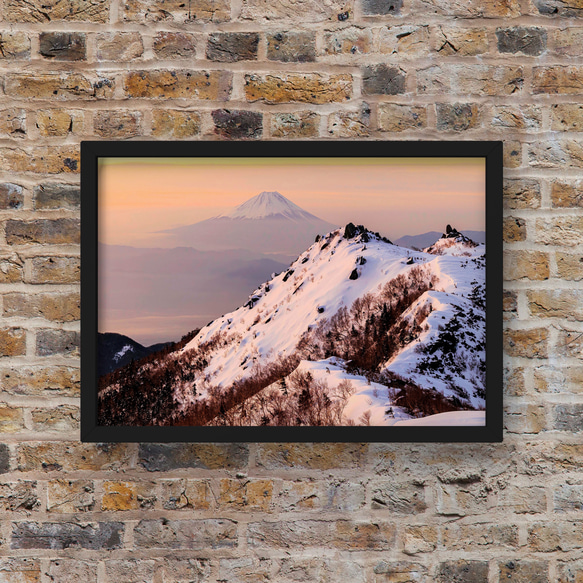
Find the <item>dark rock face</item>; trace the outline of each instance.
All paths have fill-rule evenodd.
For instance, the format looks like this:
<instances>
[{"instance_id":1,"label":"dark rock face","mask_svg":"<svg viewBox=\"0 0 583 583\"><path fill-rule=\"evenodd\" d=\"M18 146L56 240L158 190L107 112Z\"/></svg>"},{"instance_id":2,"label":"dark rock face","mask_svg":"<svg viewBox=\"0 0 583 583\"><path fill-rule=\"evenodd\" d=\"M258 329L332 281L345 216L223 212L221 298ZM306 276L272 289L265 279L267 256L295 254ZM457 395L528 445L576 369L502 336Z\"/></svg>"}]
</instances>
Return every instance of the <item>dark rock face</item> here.
<instances>
[{"instance_id":1,"label":"dark rock face","mask_svg":"<svg viewBox=\"0 0 583 583\"><path fill-rule=\"evenodd\" d=\"M63 523L50 523L22 522L13 524L11 549L54 549L59 550L73 547L94 550L110 550L120 548L122 544L122 537L125 526L120 522L100 522L96 524L80 525L69 522Z\"/></svg>"},{"instance_id":2,"label":"dark rock face","mask_svg":"<svg viewBox=\"0 0 583 583\"><path fill-rule=\"evenodd\" d=\"M40 33L40 46L39 51L42 56L53 59L63 61L78 61L86 59L86 39L85 34L75 33L52 32L50 33Z\"/></svg>"},{"instance_id":3,"label":"dark rock face","mask_svg":"<svg viewBox=\"0 0 583 583\"><path fill-rule=\"evenodd\" d=\"M315 33L311 32L279 32L268 36L267 41L267 56L269 60L284 62L311 62L316 61Z\"/></svg>"},{"instance_id":4,"label":"dark rock face","mask_svg":"<svg viewBox=\"0 0 583 583\"><path fill-rule=\"evenodd\" d=\"M139 462L148 472L165 471L182 468L224 469L243 468L248 464L249 450L247 445L235 443L227 444L141 444L139 450Z\"/></svg>"},{"instance_id":5,"label":"dark rock face","mask_svg":"<svg viewBox=\"0 0 583 583\"><path fill-rule=\"evenodd\" d=\"M363 68L363 93L366 95L375 95L379 94L390 95L395 95L405 93L405 73L398 67L392 67L382 64L381 65L371 66Z\"/></svg>"},{"instance_id":6,"label":"dark rock face","mask_svg":"<svg viewBox=\"0 0 583 583\"><path fill-rule=\"evenodd\" d=\"M212 61L225 62L235 62L247 60L256 60L259 37L258 33L213 33L209 38L206 51L207 58Z\"/></svg>"},{"instance_id":7,"label":"dark rock face","mask_svg":"<svg viewBox=\"0 0 583 583\"><path fill-rule=\"evenodd\" d=\"M446 228L446 233L441 237L444 238L450 238L454 239L460 237L466 237L463 235L456 229L452 227L448 224Z\"/></svg>"},{"instance_id":8,"label":"dark rock face","mask_svg":"<svg viewBox=\"0 0 583 583\"><path fill-rule=\"evenodd\" d=\"M526 55L535 56L541 55L546 49L547 43L547 33L544 29L535 27L514 27L504 29L500 28L496 30L497 43L499 52L504 53L522 53Z\"/></svg>"},{"instance_id":9,"label":"dark rock face","mask_svg":"<svg viewBox=\"0 0 583 583\"><path fill-rule=\"evenodd\" d=\"M362 0L362 10L365 15L382 15L389 14L398 15L400 12L403 5L403 0Z\"/></svg>"},{"instance_id":10,"label":"dark rock face","mask_svg":"<svg viewBox=\"0 0 583 583\"><path fill-rule=\"evenodd\" d=\"M358 234L358 230L357 229L353 223L348 223L345 228L344 234L344 238L349 239L350 239L354 237Z\"/></svg>"},{"instance_id":11,"label":"dark rock face","mask_svg":"<svg viewBox=\"0 0 583 583\"><path fill-rule=\"evenodd\" d=\"M215 124L215 132L225 138L236 139L246 139L261 138L263 129L263 117L261 113L250 111L236 111L224 109L212 111L212 117Z\"/></svg>"},{"instance_id":12,"label":"dark rock face","mask_svg":"<svg viewBox=\"0 0 583 583\"><path fill-rule=\"evenodd\" d=\"M443 234L441 238L444 239L454 239L458 242L462 242L474 247L478 245L473 240L449 225L446 226L446 233Z\"/></svg>"}]
</instances>

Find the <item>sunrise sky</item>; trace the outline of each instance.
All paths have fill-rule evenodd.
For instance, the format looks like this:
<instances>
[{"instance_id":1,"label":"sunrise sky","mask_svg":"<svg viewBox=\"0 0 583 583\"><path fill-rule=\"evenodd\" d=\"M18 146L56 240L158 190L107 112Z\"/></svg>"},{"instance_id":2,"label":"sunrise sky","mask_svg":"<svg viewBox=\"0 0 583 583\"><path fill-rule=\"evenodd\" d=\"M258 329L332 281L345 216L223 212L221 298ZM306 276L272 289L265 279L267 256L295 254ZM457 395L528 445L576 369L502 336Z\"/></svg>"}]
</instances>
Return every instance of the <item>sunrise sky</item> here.
<instances>
[{"instance_id":1,"label":"sunrise sky","mask_svg":"<svg viewBox=\"0 0 583 583\"><path fill-rule=\"evenodd\" d=\"M432 231L443 231L448 223L460 230L485 230L485 162L483 158L444 158L422 159L370 158L225 158L99 158L99 238L102 243L152 247L165 238L156 231L194 223L225 212L263 191L277 191L301 207L322 219L340 226L350 222L361 224L392 239Z\"/></svg>"}]
</instances>

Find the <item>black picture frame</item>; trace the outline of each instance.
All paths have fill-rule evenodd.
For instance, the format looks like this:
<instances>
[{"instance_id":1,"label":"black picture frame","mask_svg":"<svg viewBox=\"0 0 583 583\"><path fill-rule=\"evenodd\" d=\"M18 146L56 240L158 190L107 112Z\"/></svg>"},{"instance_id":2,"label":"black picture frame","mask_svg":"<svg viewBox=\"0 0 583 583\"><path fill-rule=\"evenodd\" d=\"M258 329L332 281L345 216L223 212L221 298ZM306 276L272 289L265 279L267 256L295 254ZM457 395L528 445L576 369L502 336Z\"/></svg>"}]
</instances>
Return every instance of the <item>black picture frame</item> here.
<instances>
[{"instance_id":1,"label":"black picture frame","mask_svg":"<svg viewBox=\"0 0 583 583\"><path fill-rule=\"evenodd\" d=\"M242 142L84 141L81 145L81 252L82 262L81 291L81 440L85 442L492 442L503 441L502 409L503 395L502 370L502 324L503 320L502 261L502 201L503 183L502 142L498 141L320 141ZM98 161L100 157L161 157L169 157L351 157L390 157L409 158L477 157L485 159L486 187L486 206L485 210L487 254L486 269L486 420L485 426L407 427L365 426L297 427L272 427L250 426L241 427L111 426L98 425L97 406L98 257Z\"/></svg>"}]
</instances>

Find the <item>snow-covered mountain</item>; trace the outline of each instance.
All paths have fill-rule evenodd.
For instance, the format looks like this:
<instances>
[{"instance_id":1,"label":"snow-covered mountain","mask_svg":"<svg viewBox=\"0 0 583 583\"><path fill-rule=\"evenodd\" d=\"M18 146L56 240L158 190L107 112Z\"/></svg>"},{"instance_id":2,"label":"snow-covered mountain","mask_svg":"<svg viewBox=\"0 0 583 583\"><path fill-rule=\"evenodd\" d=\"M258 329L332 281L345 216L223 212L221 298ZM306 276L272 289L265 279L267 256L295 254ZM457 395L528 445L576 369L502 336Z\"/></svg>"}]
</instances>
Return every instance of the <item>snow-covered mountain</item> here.
<instances>
[{"instance_id":1,"label":"snow-covered mountain","mask_svg":"<svg viewBox=\"0 0 583 583\"><path fill-rule=\"evenodd\" d=\"M208 324L181 350L169 355L166 360L140 369L130 382L121 375L101 390L102 411L125 408L118 416L117 411L103 422L210 424L253 425L299 425L360 424L391 425L424 416L429 424L431 416L454 410L458 413L435 420L455 419L455 424L475 424L485 403L485 249L453 229L423 253L397 246L379 235L351 224L320 237L286 269L259 286L242 306ZM124 398L127 384L151 387L162 382L165 396L172 404L152 414L136 415ZM255 212L264 212L258 203Z\"/></svg>"},{"instance_id":2,"label":"snow-covered mountain","mask_svg":"<svg viewBox=\"0 0 583 583\"><path fill-rule=\"evenodd\" d=\"M446 232L434 243L426 248L424 251L435 255L472 256L475 254L474 249L480 246L468 236L447 225Z\"/></svg>"},{"instance_id":3,"label":"snow-covered mountain","mask_svg":"<svg viewBox=\"0 0 583 583\"><path fill-rule=\"evenodd\" d=\"M168 246L188 246L203 250L245 249L252 251L261 252L281 253L294 256L306 248L316 235L326 233L337 226L323 220L308 212L277 192L262 192L226 213L194 224L163 231L165 238L161 244Z\"/></svg>"},{"instance_id":4,"label":"snow-covered mountain","mask_svg":"<svg viewBox=\"0 0 583 583\"><path fill-rule=\"evenodd\" d=\"M295 221L321 221L316 216L306 211L276 191L270 192L264 191L236 207L228 213L220 215L218 218L243 219L249 220L271 218L287 219Z\"/></svg>"}]
</instances>

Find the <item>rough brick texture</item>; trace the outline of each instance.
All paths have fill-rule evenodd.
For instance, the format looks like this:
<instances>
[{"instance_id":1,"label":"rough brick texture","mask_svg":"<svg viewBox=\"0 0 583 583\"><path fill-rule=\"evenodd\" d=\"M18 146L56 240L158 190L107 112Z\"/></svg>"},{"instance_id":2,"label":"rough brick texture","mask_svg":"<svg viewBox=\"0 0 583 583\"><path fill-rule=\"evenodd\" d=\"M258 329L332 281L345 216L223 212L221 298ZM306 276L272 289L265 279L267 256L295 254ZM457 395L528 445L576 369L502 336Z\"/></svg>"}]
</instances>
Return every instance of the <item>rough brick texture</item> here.
<instances>
[{"instance_id":1,"label":"rough brick texture","mask_svg":"<svg viewBox=\"0 0 583 583\"><path fill-rule=\"evenodd\" d=\"M0 5L0 141L0 521L0 580L10 582L169 583L352 581L356 583L572 582L581 580L583 489L583 133L583 6L579 0L4 0ZM465 139L504 140L504 374L505 440L503 444L93 444L79 444L80 340L79 304L80 240L79 141L87 139L154 140Z\"/></svg>"}]
</instances>

